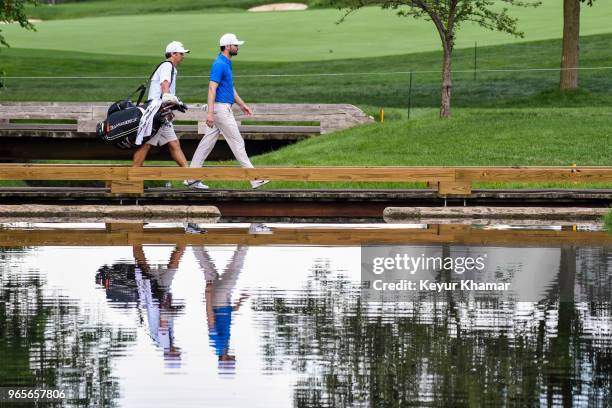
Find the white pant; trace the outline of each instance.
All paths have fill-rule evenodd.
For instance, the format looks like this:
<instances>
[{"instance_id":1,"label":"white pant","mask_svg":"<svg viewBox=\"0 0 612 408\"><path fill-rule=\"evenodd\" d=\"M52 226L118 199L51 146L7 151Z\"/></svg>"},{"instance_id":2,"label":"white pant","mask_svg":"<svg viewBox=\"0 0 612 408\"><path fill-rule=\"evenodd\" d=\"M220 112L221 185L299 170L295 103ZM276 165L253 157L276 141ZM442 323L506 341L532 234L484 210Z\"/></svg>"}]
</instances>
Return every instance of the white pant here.
<instances>
[{"instance_id":1,"label":"white pant","mask_svg":"<svg viewBox=\"0 0 612 408\"><path fill-rule=\"evenodd\" d=\"M205 247L200 247L194 246L193 251L196 258L199 262L200 266L204 273L206 281L210 281L213 285L213 306L217 307L231 305L232 295L240 274L244 267L244 264L248 249L246 246L238 246L235 250L229 263L226 267L222 275L219 274L215 265Z\"/></svg>"},{"instance_id":2,"label":"white pant","mask_svg":"<svg viewBox=\"0 0 612 408\"><path fill-rule=\"evenodd\" d=\"M240 134L237 123L234 117L230 104L222 103L214 103L214 124L212 128L208 127L195 152L190 165L191 168L200 168L212 150L221 132L242 168L254 168L246 152L244 140Z\"/></svg>"}]
</instances>

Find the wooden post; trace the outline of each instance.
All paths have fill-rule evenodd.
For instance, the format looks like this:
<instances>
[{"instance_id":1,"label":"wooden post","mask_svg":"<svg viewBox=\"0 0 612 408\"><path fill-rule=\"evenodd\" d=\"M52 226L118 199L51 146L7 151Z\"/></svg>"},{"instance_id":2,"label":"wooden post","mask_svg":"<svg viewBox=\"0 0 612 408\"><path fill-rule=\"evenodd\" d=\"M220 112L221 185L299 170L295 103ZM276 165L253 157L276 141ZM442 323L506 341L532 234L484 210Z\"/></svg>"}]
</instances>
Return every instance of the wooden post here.
<instances>
[{"instance_id":1,"label":"wooden post","mask_svg":"<svg viewBox=\"0 0 612 408\"><path fill-rule=\"evenodd\" d=\"M438 235L453 234L462 234L464 235L469 233L472 227L468 224L438 224Z\"/></svg>"},{"instance_id":2,"label":"wooden post","mask_svg":"<svg viewBox=\"0 0 612 408\"><path fill-rule=\"evenodd\" d=\"M111 194L144 194L144 182L142 181L115 180L111 180Z\"/></svg>"},{"instance_id":3,"label":"wooden post","mask_svg":"<svg viewBox=\"0 0 612 408\"><path fill-rule=\"evenodd\" d=\"M462 181L442 182L442 181L438 183L438 195L467 195L471 194L471 181Z\"/></svg>"},{"instance_id":4,"label":"wooden post","mask_svg":"<svg viewBox=\"0 0 612 408\"><path fill-rule=\"evenodd\" d=\"M106 232L144 232L144 225L142 222L124 223L119 223L114 222L110 223L106 223Z\"/></svg>"}]
</instances>

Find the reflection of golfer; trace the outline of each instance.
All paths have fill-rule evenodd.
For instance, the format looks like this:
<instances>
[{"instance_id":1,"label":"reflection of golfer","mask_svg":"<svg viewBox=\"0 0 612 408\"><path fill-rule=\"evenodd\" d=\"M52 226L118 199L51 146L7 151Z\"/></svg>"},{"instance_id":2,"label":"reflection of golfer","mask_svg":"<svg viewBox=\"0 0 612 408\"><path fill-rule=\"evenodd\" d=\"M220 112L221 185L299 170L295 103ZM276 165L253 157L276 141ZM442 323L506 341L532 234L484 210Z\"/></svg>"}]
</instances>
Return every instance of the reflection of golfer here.
<instances>
[{"instance_id":1,"label":"reflection of golfer","mask_svg":"<svg viewBox=\"0 0 612 408\"><path fill-rule=\"evenodd\" d=\"M149 333L157 346L163 348L165 361L171 365L180 361L180 349L174 345L174 319L177 307L172 304L172 296L170 288L181 258L185 249L184 245L177 246L173 252L167 265L149 265L141 245L134 245L133 252L137 266L135 274L140 304L146 308Z\"/></svg>"},{"instance_id":2,"label":"reflection of golfer","mask_svg":"<svg viewBox=\"0 0 612 408\"><path fill-rule=\"evenodd\" d=\"M232 318L232 313L238 310L248 295L243 294L233 307L231 302L232 294L243 266L248 247L238 246L231 260L222 276L217 272L216 268L209 255L203 247L194 247L194 253L204 272L206 283L205 297L206 301L206 309L210 343L214 348L220 364L224 362L231 362L235 361L235 356L229 354L229 347Z\"/></svg>"}]
</instances>

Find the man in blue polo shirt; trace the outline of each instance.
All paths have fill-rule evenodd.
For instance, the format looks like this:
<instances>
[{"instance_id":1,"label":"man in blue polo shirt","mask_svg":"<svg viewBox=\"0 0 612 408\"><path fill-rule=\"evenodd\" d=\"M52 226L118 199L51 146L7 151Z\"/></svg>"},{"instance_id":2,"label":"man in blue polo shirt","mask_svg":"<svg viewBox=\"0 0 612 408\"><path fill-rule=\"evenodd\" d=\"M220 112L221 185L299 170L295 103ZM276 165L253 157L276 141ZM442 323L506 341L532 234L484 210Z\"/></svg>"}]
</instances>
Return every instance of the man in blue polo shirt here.
<instances>
[{"instance_id":1,"label":"man in blue polo shirt","mask_svg":"<svg viewBox=\"0 0 612 408\"><path fill-rule=\"evenodd\" d=\"M235 157L243 168L254 168L245 150L245 145L232 111L232 106L235 102L246 115L252 115L252 110L239 96L234 86L231 59L238 54L239 47L245 42L238 40L235 34L223 34L220 40L220 53L212 66L208 90L207 111L207 129L195 152L191 162L190 167L200 168L212 150L220 134L224 136ZM184 184L190 188L203 189L209 188L199 180L185 180ZM257 188L269 182L269 180L251 180L251 188Z\"/></svg>"}]
</instances>

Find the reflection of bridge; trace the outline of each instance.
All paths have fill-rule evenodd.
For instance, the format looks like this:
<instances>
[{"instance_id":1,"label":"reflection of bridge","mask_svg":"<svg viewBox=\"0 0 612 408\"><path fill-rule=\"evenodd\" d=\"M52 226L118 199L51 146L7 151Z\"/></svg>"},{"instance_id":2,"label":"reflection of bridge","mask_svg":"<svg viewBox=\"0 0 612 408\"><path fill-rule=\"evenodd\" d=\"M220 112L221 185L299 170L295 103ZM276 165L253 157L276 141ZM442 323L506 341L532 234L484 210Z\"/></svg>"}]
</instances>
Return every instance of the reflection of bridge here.
<instances>
[{"instance_id":1,"label":"reflection of bridge","mask_svg":"<svg viewBox=\"0 0 612 408\"><path fill-rule=\"evenodd\" d=\"M248 226L238 227L227 224L211 224L205 234L188 234L181 228L146 228L141 224L107 224L105 229L82 229L48 228L37 229L25 228L13 228L0 230L0 246L40 246L44 245L95 246L127 246L137 244L240 245L306 245L349 246L385 244L442 244L531 247L612 246L612 234L604 232L594 232L567 230L543 230L513 229L507 230L474 228L468 225L431 225L426 228L370 227L344 227L336 225L306 226L272 226L272 234L251 234Z\"/></svg>"}]
</instances>

